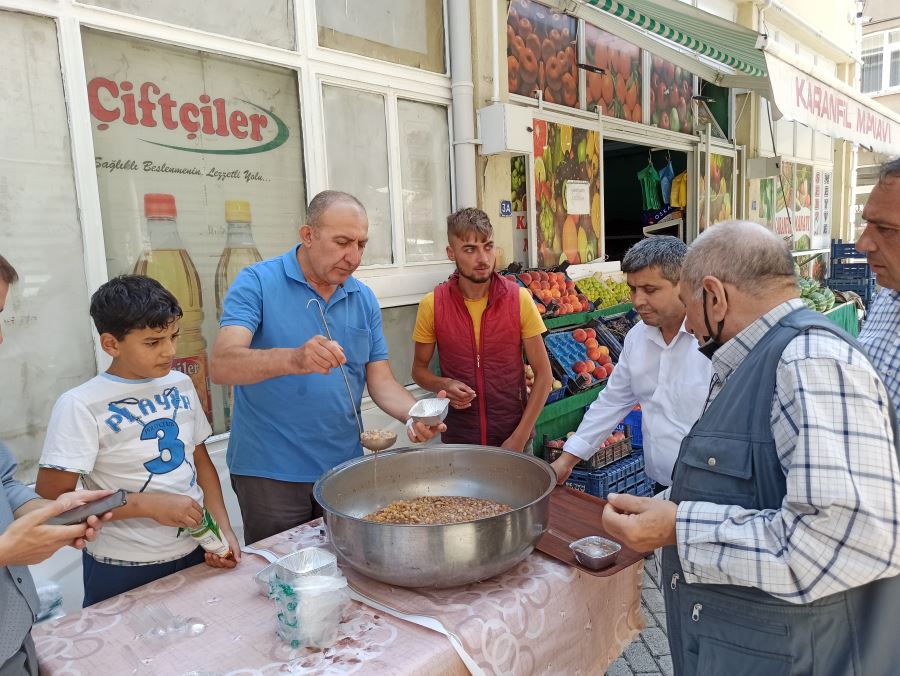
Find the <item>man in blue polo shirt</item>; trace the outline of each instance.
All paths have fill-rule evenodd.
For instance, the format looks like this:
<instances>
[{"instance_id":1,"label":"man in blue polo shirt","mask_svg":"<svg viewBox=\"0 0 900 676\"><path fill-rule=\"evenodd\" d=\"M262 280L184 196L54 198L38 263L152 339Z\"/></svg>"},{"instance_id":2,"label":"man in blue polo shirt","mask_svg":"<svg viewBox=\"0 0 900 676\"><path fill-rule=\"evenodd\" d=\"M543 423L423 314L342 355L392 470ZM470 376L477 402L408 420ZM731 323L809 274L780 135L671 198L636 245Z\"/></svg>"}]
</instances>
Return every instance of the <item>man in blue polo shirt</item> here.
<instances>
[{"instance_id":1,"label":"man in blue polo shirt","mask_svg":"<svg viewBox=\"0 0 900 676\"><path fill-rule=\"evenodd\" d=\"M330 468L362 454L355 415L338 365L344 365L358 413L364 386L380 409L407 424L408 437L415 443L430 439L445 426L429 428L409 420L408 412L416 399L392 376L379 305L371 289L351 276L360 263L368 237L368 222L364 206L347 192L327 191L317 194L307 209L307 223L300 227L300 244L281 256L243 268L227 294L210 368L213 382L235 386L231 434L227 452L231 481L241 507L246 543L252 543L305 522L322 514L312 497L312 484ZM318 309L306 305L312 299L318 300L324 309L333 340L327 340Z\"/></svg>"}]
</instances>

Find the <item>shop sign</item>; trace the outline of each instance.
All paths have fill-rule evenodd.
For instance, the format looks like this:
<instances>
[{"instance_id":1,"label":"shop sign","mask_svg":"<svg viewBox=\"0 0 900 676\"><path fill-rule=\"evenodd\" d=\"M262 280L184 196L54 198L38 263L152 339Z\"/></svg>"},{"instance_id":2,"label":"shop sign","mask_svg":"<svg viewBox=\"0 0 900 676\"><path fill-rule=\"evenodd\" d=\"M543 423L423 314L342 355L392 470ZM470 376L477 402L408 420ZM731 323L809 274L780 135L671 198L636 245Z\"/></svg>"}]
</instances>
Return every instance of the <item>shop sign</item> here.
<instances>
[{"instance_id":1,"label":"shop sign","mask_svg":"<svg viewBox=\"0 0 900 676\"><path fill-rule=\"evenodd\" d=\"M772 56L767 55L771 85L775 104L783 116L835 137L858 143L879 152L895 154L900 143L900 124L860 101Z\"/></svg>"}]
</instances>

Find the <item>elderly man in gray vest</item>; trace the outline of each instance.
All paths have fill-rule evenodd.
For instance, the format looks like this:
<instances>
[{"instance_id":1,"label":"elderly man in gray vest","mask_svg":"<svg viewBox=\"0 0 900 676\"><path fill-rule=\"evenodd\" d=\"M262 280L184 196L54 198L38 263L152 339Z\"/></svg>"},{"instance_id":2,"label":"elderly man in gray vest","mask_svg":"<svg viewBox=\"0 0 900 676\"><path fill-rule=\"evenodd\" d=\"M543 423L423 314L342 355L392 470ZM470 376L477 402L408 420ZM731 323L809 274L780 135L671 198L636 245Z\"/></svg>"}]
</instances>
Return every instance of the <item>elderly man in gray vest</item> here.
<instances>
[{"instance_id":1,"label":"elderly man in gray vest","mask_svg":"<svg viewBox=\"0 0 900 676\"><path fill-rule=\"evenodd\" d=\"M761 226L733 220L710 229L693 243L682 269L679 294L687 309L687 327L704 341L700 350L712 360L714 374L703 414L681 445L668 501L612 494L602 517L609 532L632 548L645 552L664 544L662 569L669 635L675 674L896 674L900 664L900 647L894 619L900 606L900 480L893 410L885 386L857 343L820 314L806 310L797 290L790 253L779 239Z\"/></svg>"}]
</instances>

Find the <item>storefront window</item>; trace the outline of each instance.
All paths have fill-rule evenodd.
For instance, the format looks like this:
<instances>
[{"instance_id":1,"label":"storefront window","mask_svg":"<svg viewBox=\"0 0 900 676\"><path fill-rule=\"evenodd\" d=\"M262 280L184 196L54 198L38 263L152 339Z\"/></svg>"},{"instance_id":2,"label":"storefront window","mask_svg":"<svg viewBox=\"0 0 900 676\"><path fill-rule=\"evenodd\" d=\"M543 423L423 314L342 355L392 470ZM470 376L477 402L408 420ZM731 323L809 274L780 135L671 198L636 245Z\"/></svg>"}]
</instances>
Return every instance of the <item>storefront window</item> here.
<instances>
[{"instance_id":1,"label":"storefront window","mask_svg":"<svg viewBox=\"0 0 900 676\"><path fill-rule=\"evenodd\" d=\"M407 262L419 262L445 259L444 246L446 238L446 217L451 211L449 187L450 180L448 112L444 106L402 100L398 102L398 119L400 134L400 152L406 258Z\"/></svg>"},{"instance_id":2,"label":"storefront window","mask_svg":"<svg viewBox=\"0 0 900 676\"><path fill-rule=\"evenodd\" d=\"M543 101L574 107L579 107L576 57L577 21L573 17L553 12L545 6L530 0L515 0L509 7L507 26L508 81L510 93L536 97L538 91L543 91Z\"/></svg>"},{"instance_id":3,"label":"storefront window","mask_svg":"<svg viewBox=\"0 0 900 676\"><path fill-rule=\"evenodd\" d=\"M393 373L398 382L404 385L414 384L411 375L414 350L414 344L412 336L418 309L418 305L407 305L382 309L382 318L383 330L388 347L391 367Z\"/></svg>"},{"instance_id":4,"label":"storefront window","mask_svg":"<svg viewBox=\"0 0 900 676\"><path fill-rule=\"evenodd\" d=\"M558 123L534 119L534 168L538 262L541 267L549 267L567 261L573 264L590 262L602 254L602 242L600 200L601 172L600 135L595 131Z\"/></svg>"},{"instance_id":5,"label":"storefront window","mask_svg":"<svg viewBox=\"0 0 900 676\"><path fill-rule=\"evenodd\" d=\"M691 98L694 93L694 75L657 55L653 55L651 59L649 102L649 124L664 129L690 134L692 128Z\"/></svg>"},{"instance_id":6,"label":"storefront window","mask_svg":"<svg viewBox=\"0 0 900 676\"><path fill-rule=\"evenodd\" d=\"M89 320L83 252L84 248L78 216L70 142L55 23L51 19L0 11L0 53L4 101L4 112L0 136L0 253L16 268L20 281L11 287L0 321L5 340L0 348L0 381L6 394L0 413L0 439L11 448L19 461L19 480L33 481L51 408L61 393L97 374Z\"/></svg>"},{"instance_id":7,"label":"storefront window","mask_svg":"<svg viewBox=\"0 0 900 676\"><path fill-rule=\"evenodd\" d=\"M88 4L169 23L287 49L293 49L295 45L294 35L293 0L255 0L252 4L241 0L217 0L214 4L202 5L175 0L82 0Z\"/></svg>"},{"instance_id":8,"label":"storefront window","mask_svg":"<svg viewBox=\"0 0 900 676\"><path fill-rule=\"evenodd\" d=\"M641 96L642 86L640 48L607 32L588 24L585 29L586 57L588 64L604 69L605 74L586 72L587 92L587 106L589 110L598 105L602 107L604 114L621 119L637 122L643 122L643 114L641 106Z\"/></svg>"},{"instance_id":9,"label":"storefront window","mask_svg":"<svg viewBox=\"0 0 900 676\"><path fill-rule=\"evenodd\" d=\"M216 433L229 429L229 393L225 387L210 387L206 357L215 337L223 298L238 271L247 263L281 254L296 244L306 202L296 72L87 30L83 32L83 45L109 275L136 272L156 277L178 297L184 311L175 367L191 375Z\"/></svg>"},{"instance_id":10,"label":"storefront window","mask_svg":"<svg viewBox=\"0 0 900 676\"><path fill-rule=\"evenodd\" d=\"M347 191L355 196L366 206L369 223L369 239L363 259L362 265L389 264L394 262L392 238L391 196L389 186L389 160L384 95L359 91L347 88L325 85L323 89L323 104L329 189Z\"/></svg>"},{"instance_id":11,"label":"storefront window","mask_svg":"<svg viewBox=\"0 0 900 676\"><path fill-rule=\"evenodd\" d=\"M318 26L318 41L321 46L361 55L389 62L441 73L445 72L443 9L442 0L342 0L338 3L331 0L316 0L316 14Z\"/></svg>"}]
</instances>

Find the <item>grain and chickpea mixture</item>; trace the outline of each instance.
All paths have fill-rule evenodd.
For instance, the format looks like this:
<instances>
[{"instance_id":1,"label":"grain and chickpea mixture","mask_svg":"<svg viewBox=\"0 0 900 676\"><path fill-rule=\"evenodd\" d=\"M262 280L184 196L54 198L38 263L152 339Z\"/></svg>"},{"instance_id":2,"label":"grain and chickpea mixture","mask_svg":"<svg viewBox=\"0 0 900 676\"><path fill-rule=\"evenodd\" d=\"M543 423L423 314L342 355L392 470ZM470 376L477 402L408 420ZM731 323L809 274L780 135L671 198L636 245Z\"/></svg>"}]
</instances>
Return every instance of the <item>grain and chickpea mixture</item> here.
<instances>
[{"instance_id":1,"label":"grain and chickpea mixture","mask_svg":"<svg viewBox=\"0 0 900 676\"><path fill-rule=\"evenodd\" d=\"M434 525L466 522L502 514L512 510L508 505L484 499L455 496L425 496L407 500L398 500L364 517L367 520L384 523L413 524L427 524Z\"/></svg>"}]
</instances>

